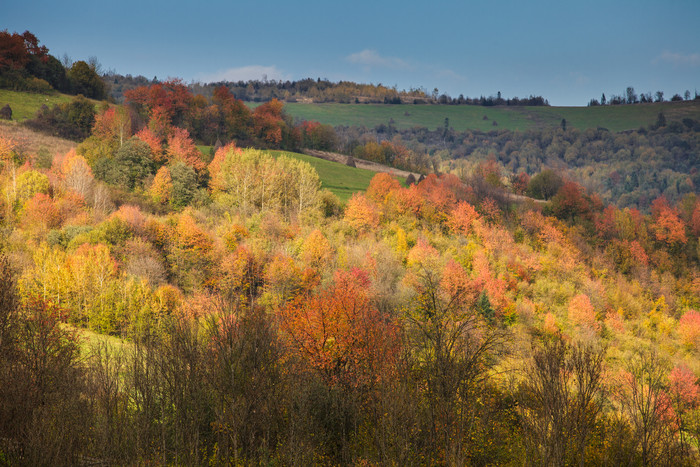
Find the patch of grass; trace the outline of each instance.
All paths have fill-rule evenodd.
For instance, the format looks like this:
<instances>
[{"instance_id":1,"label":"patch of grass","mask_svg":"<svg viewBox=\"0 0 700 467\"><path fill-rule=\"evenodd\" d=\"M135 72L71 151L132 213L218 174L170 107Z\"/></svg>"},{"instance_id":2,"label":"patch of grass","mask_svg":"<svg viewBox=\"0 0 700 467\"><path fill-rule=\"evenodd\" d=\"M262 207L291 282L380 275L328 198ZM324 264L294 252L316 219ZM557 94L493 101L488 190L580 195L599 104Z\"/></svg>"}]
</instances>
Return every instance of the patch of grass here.
<instances>
[{"instance_id":1,"label":"patch of grass","mask_svg":"<svg viewBox=\"0 0 700 467\"><path fill-rule=\"evenodd\" d=\"M334 126L340 125L374 127L382 124L388 125L391 120L397 129L424 127L433 130L444 126L445 118L449 118L449 126L458 131L471 130L489 131L501 129L519 131L560 127L562 119L566 119L568 128L586 129L602 127L614 131L633 130L653 124L661 111L665 114L667 121L681 120L686 117L700 120L700 101L690 101L614 106L582 107L498 107L443 105L418 105L408 104L394 105L372 104L326 104L286 103L285 109L292 117L305 120L314 120ZM257 105L250 103L251 109Z\"/></svg>"},{"instance_id":2,"label":"patch of grass","mask_svg":"<svg viewBox=\"0 0 700 467\"><path fill-rule=\"evenodd\" d=\"M15 91L3 89L0 89L0 108L9 103L12 110L12 120L17 121L21 121L34 117L43 104L51 107L56 104L69 102L75 97L69 95L57 93L52 95L48 95Z\"/></svg>"},{"instance_id":3,"label":"patch of grass","mask_svg":"<svg viewBox=\"0 0 700 467\"><path fill-rule=\"evenodd\" d=\"M212 152L213 146L205 145L196 145L197 148L201 154L201 157L204 162L208 164L213 160L214 156Z\"/></svg>"},{"instance_id":4,"label":"patch of grass","mask_svg":"<svg viewBox=\"0 0 700 467\"><path fill-rule=\"evenodd\" d=\"M375 172L364 169L350 167L346 165L302 154L284 151L269 151L270 154L276 157L283 155L306 162L316 169L322 184L322 188L328 189L333 193L343 202L347 202L353 193L365 191L368 187L371 180L374 176Z\"/></svg>"},{"instance_id":5,"label":"patch of grass","mask_svg":"<svg viewBox=\"0 0 700 467\"><path fill-rule=\"evenodd\" d=\"M81 347L82 353L85 355L90 355L97 346L106 346L109 352L118 352L127 350L132 344L126 340L113 336L101 334L90 330L69 325L63 325L76 333Z\"/></svg>"}]
</instances>

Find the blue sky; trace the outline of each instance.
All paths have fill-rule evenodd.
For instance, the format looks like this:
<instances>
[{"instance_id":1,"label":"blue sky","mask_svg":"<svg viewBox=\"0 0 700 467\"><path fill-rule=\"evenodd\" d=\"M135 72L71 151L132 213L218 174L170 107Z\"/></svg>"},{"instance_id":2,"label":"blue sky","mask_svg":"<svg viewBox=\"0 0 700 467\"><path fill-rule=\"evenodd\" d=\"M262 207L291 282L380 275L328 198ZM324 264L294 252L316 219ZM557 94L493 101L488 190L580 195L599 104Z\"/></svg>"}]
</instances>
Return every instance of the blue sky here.
<instances>
[{"instance_id":1,"label":"blue sky","mask_svg":"<svg viewBox=\"0 0 700 467\"><path fill-rule=\"evenodd\" d=\"M553 105L583 105L602 94L623 94L627 86L633 86L638 93L663 91L668 99L675 93L700 90L700 0L576 1L439 1L426 2L367 0L340 2L307 0L250 2L230 1L88 1L0 0L0 28L20 32L28 29L59 58L65 53L76 61L95 55L106 70L112 69L121 74L182 78L185 82L230 79L279 79L326 78L409 88L438 89L453 96L495 95L499 90L505 96L543 95Z\"/></svg>"}]
</instances>

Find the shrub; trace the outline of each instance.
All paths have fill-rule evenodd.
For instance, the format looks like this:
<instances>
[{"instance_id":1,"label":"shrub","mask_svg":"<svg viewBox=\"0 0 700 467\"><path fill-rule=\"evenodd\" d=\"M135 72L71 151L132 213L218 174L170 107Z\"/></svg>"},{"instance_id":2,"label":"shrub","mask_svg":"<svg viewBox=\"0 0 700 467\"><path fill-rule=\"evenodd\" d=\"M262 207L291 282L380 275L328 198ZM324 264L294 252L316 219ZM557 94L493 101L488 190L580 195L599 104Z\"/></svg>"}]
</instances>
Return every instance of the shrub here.
<instances>
[{"instance_id":1,"label":"shrub","mask_svg":"<svg viewBox=\"0 0 700 467\"><path fill-rule=\"evenodd\" d=\"M25 124L35 130L45 133L77 141L81 141L89 136L95 120L95 112L94 105L81 94L68 103L55 105L50 110L46 105L42 106L34 119L28 120Z\"/></svg>"},{"instance_id":2,"label":"shrub","mask_svg":"<svg viewBox=\"0 0 700 467\"><path fill-rule=\"evenodd\" d=\"M12 118L12 110L8 103L5 106L0 109L0 119L11 120Z\"/></svg>"}]
</instances>

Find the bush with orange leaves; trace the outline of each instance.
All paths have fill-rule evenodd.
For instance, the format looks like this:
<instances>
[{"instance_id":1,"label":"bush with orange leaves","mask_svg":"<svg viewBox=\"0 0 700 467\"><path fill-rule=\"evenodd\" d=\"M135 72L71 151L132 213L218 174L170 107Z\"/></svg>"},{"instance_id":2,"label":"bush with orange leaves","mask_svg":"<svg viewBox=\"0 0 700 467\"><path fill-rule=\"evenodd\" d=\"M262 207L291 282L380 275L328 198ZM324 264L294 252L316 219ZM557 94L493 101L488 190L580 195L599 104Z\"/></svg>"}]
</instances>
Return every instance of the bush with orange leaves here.
<instances>
[{"instance_id":1,"label":"bush with orange leaves","mask_svg":"<svg viewBox=\"0 0 700 467\"><path fill-rule=\"evenodd\" d=\"M463 200L453 209L447 220L448 225L453 232L465 235L469 234L472 230L474 222L479 220L480 216L473 206Z\"/></svg>"},{"instance_id":2,"label":"bush with orange leaves","mask_svg":"<svg viewBox=\"0 0 700 467\"><path fill-rule=\"evenodd\" d=\"M201 158L201 154L190 137L189 133L186 129L173 128L170 135L168 136L166 153L169 161L173 162L180 161L193 168L199 174L203 173L207 166Z\"/></svg>"},{"instance_id":3,"label":"bush with orange leaves","mask_svg":"<svg viewBox=\"0 0 700 467\"><path fill-rule=\"evenodd\" d=\"M600 323L596 321L596 314L593 306L589 298L586 294L578 294L570 300L568 307L568 315L569 319L574 325L587 326L598 331L600 328Z\"/></svg>"},{"instance_id":4,"label":"bush with orange leaves","mask_svg":"<svg viewBox=\"0 0 700 467\"><path fill-rule=\"evenodd\" d=\"M279 318L292 346L309 367L318 372L327 384L354 387L371 387L387 375L395 363L399 348L399 326L390 318L382 315L373 303L370 288L370 282L366 272L358 268L351 271L336 271L333 282L328 288L317 293L299 295L279 311Z\"/></svg>"},{"instance_id":5,"label":"bush with orange leaves","mask_svg":"<svg viewBox=\"0 0 700 467\"><path fill-rule=\"evenodd\" d=\"M359 193L355 193L348 202L345 211L345 220L350 226L353 229L360 233L367 232L379 226L380 218L379 208L365 196Z\"/></svg>"},{"instance_id":6,"label":"bush with orange leaves","mask_svg":"<svg viewBox=\"0 0 700 467\"><path fill-rule=\"evenodd\" d=\"M651 227L657 240L661 243L667 245L671 248L684 245L687 240L685 232L685 226L679 216L677 210L671 207L665 197L662 196L654 201L651 207L652 211L653 223Z\"/></svg>"}]
</instances>

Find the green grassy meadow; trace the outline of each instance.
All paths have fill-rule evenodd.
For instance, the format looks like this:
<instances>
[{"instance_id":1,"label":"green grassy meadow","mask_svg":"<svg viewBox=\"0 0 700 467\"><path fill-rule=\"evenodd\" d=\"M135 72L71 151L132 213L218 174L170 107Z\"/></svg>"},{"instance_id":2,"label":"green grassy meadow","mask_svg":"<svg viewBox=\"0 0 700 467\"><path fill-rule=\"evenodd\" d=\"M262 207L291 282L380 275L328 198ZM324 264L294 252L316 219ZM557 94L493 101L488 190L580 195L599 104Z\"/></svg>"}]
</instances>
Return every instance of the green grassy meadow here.
<instances>
[{"instance_id":1,"label":"green grassy meadow","mask_svg":"<svg viewBox=\"0 0 700 467\"><path fill-rule=\"evenodd\" d=\"M104 334L100 334L92 330L81 328L66 324L63 324L66 330L76 333L81 349L88 354L92 353L97 347L103 347L111 353L117 353L125 351L131 347L131 343L121 338Z\"/></svg>"},{"instance_id":2,"label":"green grassy meadow","mask_svg":"<svg viewBox=\"0 0 700 467\"><path fill-rule=\"evenodd\" d=\"M57 93L52 95L39 94L0 89L0 108L9 103L12 110L12 121L21 121L34 117L43 104L51 107L56 104L69 102L75 97L69 95Z\"/></svg>"},{"instance_id":3,"label":"green grassy meadow","mask_svg":"<svg viewBox=\"0 0 700 467\"><path fill-rule=\"evenodd\" d=\"M566 119L568 128L586 129L602 127L614 132L635 129L653 124L656 120L659 113L663 112L668 122L685 118L700 119L700 101L670 102L646 104L588 107L495 107L444 105L419 105L407 104L395 105L373 104L324 104L290 103L285 104L285 109L294 119L307 120L314 120L334 126L340 125L374 127L381 124L388 124L392 119L396 128L403 129L415 127L425 127L431 130L444 127L445 118L449 118L449 125L457 131L472 130L488 131L502 129L518 131L559 127L562 119Z\"/></svg>"},{"instance_id":4,"label":"green grassy meadow","mask_svg":"<svg viewBox=\"0 0 700 467\"><path fill-rule=\"evenodd\" d=\"M371 180L376 173L369 170L351 167L338 163L302 154L285 151L268 151L274 156L284 155L307 162L316 169L322 184L322 188L328 189L338 197L342 202L347 202L353 193L366 190Z\"/></svg>"}]
</instances>

